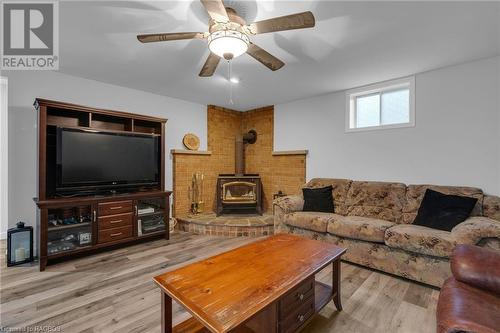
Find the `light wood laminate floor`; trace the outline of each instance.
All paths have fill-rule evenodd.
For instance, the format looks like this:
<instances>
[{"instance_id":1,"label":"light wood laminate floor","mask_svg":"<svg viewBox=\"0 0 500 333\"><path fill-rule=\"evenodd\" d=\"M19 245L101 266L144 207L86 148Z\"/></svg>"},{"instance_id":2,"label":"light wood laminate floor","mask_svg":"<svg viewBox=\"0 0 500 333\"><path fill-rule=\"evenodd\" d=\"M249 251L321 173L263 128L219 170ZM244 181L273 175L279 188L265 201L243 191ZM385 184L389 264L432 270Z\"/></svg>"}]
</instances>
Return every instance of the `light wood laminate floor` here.
<instances>
[{"instance_id":1,"label":"light wood laminate floor","mask_svg":"<svg viewBox=\"0 0 500 333\"><path fill-rule=\"evenodd\" d=\"M151 280L153 276L191 262L255 241L255 238L222 238L175 233L170 241L160 240L123 248L49 266L44 272L39 272L37 266L6 268L5 253L5 241L0 242L0 262L1 266L0 283L0 331L15 331L11 328L29 327L60 332L160 332L160 291ZM439 291L402 279L349 264L342 263L342 299L344 310L338 313L331 301L302 332L409 332L435 332L435 310ZM180 322L190 316L180 307L174 304L174 323ZM327 268L316 277L328 283L331 275Z\"/></svg>"}]
</instances>

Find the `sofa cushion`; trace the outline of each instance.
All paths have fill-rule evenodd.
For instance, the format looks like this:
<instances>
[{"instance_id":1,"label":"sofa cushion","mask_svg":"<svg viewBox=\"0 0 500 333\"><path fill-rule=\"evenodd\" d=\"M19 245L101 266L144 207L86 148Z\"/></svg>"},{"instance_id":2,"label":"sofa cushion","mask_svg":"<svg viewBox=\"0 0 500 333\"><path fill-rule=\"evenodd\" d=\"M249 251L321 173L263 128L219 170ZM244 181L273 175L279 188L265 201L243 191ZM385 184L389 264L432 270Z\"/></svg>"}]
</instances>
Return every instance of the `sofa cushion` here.
<instances>
[{"instance_id":1,"label":"sofa cushion","mask_svg":"<svg viewBox=\"0 0 500 333\"><path fill-rule=\"evenodd\" d=\"M317 232L326 233L328 221L336 214L331 213L315 212L294 212L285 215L284 218L285 224L292 226Z\"/></svg>"},{"instance_id":2,"label":"sofa cushion","mask_svg":"<svg viewBox=\"0 0 500 333\"><path fill-rule=\"evenodd\" d=\"M352 181L345 179L321 178L314 178L304 185L305 188L320 188L329 186L333 187L332 193L334 204L336 214L346 215L346 208L345 203L348 190Z\"/></svg>"},{"instance_id":3,"label":"sofa cushion","mask_svg":"<svg viewBox=\"0 0 500 333\"><path fill-rule=\"evenodd\" d=\"M469 187L440 186L434 185L410 185L407 187L405 204L403 210L402 223L413 223L424 196L427 189L430 189L448 195L455 195L475 198L478 199L476 205L471 213L471 216L482 216L483 193L481 189Z\"/></svg>"},{"instance_id":4,"label":"sofa cushion","mask_svg":"<svg viewBox=\"0 0 500 333\"><path fill-rule=\"evenodd\" d=\"M347 215L352 216L359 216L385 220L398 223L401 218L405 197L406 185L401 183L379 182L375 182L353 181L347 194L346 204L347 206Z\"/></svg>"},{"instance_id":5,"label":"sofa cushion","mask_svg":"<svg viewBox=\"0 0 500 333\"><path fill-rule=\"evenodd\" d=\"M448 258L456 245L456 241L450 232L414 225L400 224L387 229L385 233L385 244L391 247L402 249L408 251L431 256Z\"/></svg>"},{"instance_id":6,"label":"sofa cushion","mask_svg":"<svg viewBox=\"0 0 500 333\"><path fill-rule=\"evenodd\" d=\"M343 237L373 242L384 243L384 237L386 229L395 225L395 223L388 221L371 218L352 216L347 216L335 215L329 222L327 228L327 232L331 234Z\"/></svg>"}]
</instances>

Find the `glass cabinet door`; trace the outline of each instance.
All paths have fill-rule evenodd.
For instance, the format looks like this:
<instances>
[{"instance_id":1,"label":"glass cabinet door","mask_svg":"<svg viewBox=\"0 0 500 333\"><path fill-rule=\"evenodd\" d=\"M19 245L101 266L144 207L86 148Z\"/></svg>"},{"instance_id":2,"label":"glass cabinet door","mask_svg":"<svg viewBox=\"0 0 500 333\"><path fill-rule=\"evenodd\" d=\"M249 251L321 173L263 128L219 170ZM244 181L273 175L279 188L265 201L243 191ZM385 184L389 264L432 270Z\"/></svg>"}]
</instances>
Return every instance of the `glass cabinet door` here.
<instances>
[{"instance_id":1,"label":"glass cabinet door","mask_svg":"<svg viewBox=\"0 0 500 333\"><path fill-rule=\"evenodd\" d=\"M155 233L165 232L166 224L168 220L168 216L166 216L166 201L164 197L156 197L154 198L141 199L137 201L137 233L139 237Z\"/></svg>"},{"instance_id":2,"label":"glass cabinet door","mask_svg":"<svg viewBox=\"0 0 500 333\"><path fill-rule=\"evenodd\" d=\"M94 212L91 205L85 205L81 206L48 209L47 255L50 256L60 253L67 252L91 246L93 241L92 228L95 219Z\"/></svg>"}]
</instances>

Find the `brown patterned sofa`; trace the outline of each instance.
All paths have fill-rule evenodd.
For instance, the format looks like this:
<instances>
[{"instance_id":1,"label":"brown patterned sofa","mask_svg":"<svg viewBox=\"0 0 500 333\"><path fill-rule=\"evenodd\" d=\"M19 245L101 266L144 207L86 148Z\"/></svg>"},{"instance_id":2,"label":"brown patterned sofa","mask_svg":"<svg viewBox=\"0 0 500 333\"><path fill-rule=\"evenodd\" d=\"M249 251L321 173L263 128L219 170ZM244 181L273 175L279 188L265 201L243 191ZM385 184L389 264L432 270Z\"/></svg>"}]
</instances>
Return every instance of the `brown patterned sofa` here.
<instances>
[{"instance_id":1,"label":"brown patterned sofa","mask_svg":"<svg viewBox=\"0 0 500 333\"><path fill-rule=\"evenodd\" d=\"M316 178L308 182L304 187L317 188L332 185L335 213L303 212L303 198L299 196L289 196L276 199L274 203L274 217L275 233L283 232L303 235L310 238L326 240L347 248L347 252L344 256L345 260L435 286L440 287L447 278L451 276L449 258L456 244L471 244L500 250L500 197L484 195L482 190L476 188L427 185L407 185L400 183L357 181L342 179L332 179ZM412 224L427 188L447 194L475 197L478 201L469 219L459 224L450 232L433 229Z\"/></svg>"}]
</instances>

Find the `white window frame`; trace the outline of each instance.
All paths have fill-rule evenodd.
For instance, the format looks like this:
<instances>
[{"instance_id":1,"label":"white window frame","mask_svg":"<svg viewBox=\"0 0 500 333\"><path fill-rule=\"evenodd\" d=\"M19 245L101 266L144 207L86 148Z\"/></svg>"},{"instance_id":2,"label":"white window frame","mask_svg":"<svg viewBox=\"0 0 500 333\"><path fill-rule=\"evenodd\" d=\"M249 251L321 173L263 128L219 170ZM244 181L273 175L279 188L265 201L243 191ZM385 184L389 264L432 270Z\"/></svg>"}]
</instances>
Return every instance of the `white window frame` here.
<instances>
[{"instance_id":1,"label":"white window frame","mask_svg":"<svg viewBox=\"0 0 500 333\"><path fill-rule=\"evenodd\" d=\"M415 77L413 76L408 77L382 82L357 88L346 91L346 102L345 125L345 132L354 132L380 130L398 128L415 127ZM363 127L360 128L354 127L356 123L356 98L360 96L365 96L400 90L408 87L409 91L409 122L405 123L382 125ZM379 110L382 114L382 109ZM380 97L380 104L382 100Z\"/></svg>"}]
</instances>

